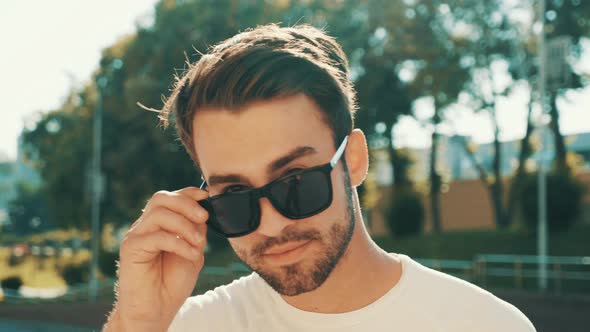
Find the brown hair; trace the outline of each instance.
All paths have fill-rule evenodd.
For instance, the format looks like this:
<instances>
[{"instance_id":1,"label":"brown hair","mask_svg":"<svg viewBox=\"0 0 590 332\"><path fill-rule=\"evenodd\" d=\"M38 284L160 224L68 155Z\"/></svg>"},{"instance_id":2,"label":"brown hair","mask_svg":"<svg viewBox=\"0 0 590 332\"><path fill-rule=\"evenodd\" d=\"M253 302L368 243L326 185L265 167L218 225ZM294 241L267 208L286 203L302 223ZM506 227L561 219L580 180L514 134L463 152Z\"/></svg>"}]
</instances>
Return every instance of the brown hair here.
<instances>
[{"instance_id":1,"label":"brown hair","mask_svg":"<svg viewBox=\"0 0 590 332\"><path fill-rule=\"evenodd\" d=\"M274 23L247 30L214 46L194 64L189 64L188 70L180 77L176 77L176 83L160 114L161 124L166 127L172 114L176 124L176 128L180 139L194 162L198 165L197 154L194 147L192 136L192 121L199 108L214 107L236 110L251 102L279 97L285 97L302 93L313 99L322 110L324 119L332 131L335 146L352 130L354 114L356 110L355 93L351 82L348 78L348 61L340 45L323 31L308 25L299 25L291 27L280 27Z\"/></svg>"}]
</instances>

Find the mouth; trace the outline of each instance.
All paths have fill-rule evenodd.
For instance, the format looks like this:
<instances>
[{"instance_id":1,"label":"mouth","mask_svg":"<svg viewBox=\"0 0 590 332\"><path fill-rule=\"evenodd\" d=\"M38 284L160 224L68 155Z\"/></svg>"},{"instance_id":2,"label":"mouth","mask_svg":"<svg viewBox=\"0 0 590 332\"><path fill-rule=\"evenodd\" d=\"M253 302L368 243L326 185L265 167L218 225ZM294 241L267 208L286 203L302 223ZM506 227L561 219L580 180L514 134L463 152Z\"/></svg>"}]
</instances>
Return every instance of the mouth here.
<instances>
[{"instance_id":1,"label":"mouth","mask_svg":"<svg viewBox=\"0 0 590 332\"><path fill-rule=\"evenodd\" d=\"M308 241L303 241L288 243L287 244L274 247L266 251L261 257L268 262L273 265L283 265L290 264L294 263L299 260L303 257L306 250L311 244L312 240L306 240Z\"/></svg>"}]
</instances>

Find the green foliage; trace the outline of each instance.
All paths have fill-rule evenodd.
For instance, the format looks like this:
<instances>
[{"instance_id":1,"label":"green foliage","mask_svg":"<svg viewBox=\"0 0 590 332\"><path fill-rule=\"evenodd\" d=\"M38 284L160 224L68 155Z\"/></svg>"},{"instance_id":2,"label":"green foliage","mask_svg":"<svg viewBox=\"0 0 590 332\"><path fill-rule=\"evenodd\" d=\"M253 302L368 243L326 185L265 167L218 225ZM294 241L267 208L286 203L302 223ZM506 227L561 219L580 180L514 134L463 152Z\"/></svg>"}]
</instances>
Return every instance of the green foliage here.
<instances>
[{"instance_id":1,"label":"green foliage","mask_svg":"<svg viewBox=\"0 0 590 332\"><path fill-rule=\"evenodd\" d=\"M350 58L351 76L355 82L360 110L356 116L356 124L371 137L376 123L385 123L387 137L401 116L412 115L412 104L415 99L426 96L434 98L435 114L430 121L436 125L443 120L443 109L457 100L458 95L473 83L473 70L487 67L492 60L510 57L508 43L522 36L510 34L511 28L505 20L491 20L498 11L499 1L455 0L443 3L434 0L416 1L355 1L351 0L267 1L246 2L235 0L206 1L200 0L176 1L161 0L156 6L153 25L139 27L136 33L125 37L103 51L99 67L90 81L73 89L61 107L43 115L34 129L24 131L25 151L42 175L44 186L41 192L51 213L48 217L60 227L89 228L90 205L88 179L92 153L92 121L97 107L103 108L102 168L106 179L102 210L102 221L120 225L135 220L149 197L158 190L173 190L199 184L200 174L180 144L172 127L166 130L159 129L157 114L146 111L137 106L137 102L156 109L162 107L162 96L167 94L175 73L184 70L186 61L195 62L208 47L249 27L274 22L282 22L286 26L302 22L325 28L336 38ZM561 5L555 1L547 8L558 11L555 32L565 30L576 38L588 32L585 13L586 3L576 5L568 0ZM469 25L472 34L458 34L451 31L458 22ZM410 69L414 78L400 79L401 69ZM404 161L392 155L392 162L397 170ZM227 245L210 237L212 248ZM575 23L575 27L560 23L564 18ZM510 61L511 68L518 67L519 61Z\"/></svg>"},{"instance_id":2,"label":"green foliage","mask_svg":"<svg viewBox=\"0 0 590 332\"><path fill-rule=\"evenodd\" d=\"M236 0L223 0L212 6L208 2L195 0L182 2L164 1L157 3L153 25L138 28L137 33L124 38L103 51L100 65L91 81L86 85L72 90L70 96L59 109L44 115L35 128L25 133L24 138L27 154L36 164L46 185L44 189L52 217L60 227L89 228L90 200L88 179L92 153L92 118L98 106L103 109L102 167L106 180L102 209L103 221L121 225L133 221L149 197L158 190L173 190L199 184L200 174L180 144L172 128L163 131L158 126L157 114L148 112L137 106L137 102L156 109L162 106L161 96L166 94L173 81L174 70L185 68L185 61L195 62L200 56L195 50L205 52L206 48L249 27L272 22L284 22L285 26L297 23L310 23L321 27L326 26L349 53L360 50L352 61L358 65L366 64L363 54L373 53L363 51L376 27L368 20L366 3L321 1L276 3L258 2L246 6ZM378 94L368 95L362 91L372 91L373 87L367 84L358 86L363 93L362 103L373 106L381 112L392 114L371 119L387 119L390 127L400 112L408 113L410 108L395 73L395 62L373 57L374 66L362 79L367 82L381 82ZM378 70L388 61L387 71Z\"/></svg>"},{"instance_id":3,"label":"green foliage","mask_svg":"<svg viewBox=\"0 0 590 332\"><path fill-rule=\"evenodd\" d=\"M111 277L115 277L117 270L117 262L119 258L118 252L110 252L101 250L98 262L100 271L106 276Z\"/></svg>"},{"instance_id":4,"label":"green foliage","mask_svg":"<svg viewBox=\"0 0 590 332\"><path fill-rule=\"evenodd\" d=\"M533 234L512 230L476 230L474 231L449 231L443 234L436 234L430 233L402 238L382 237L374 239L378 245L389 252L403 253L415 258L454 259L472 260L477 254L500 254L537 255L537 238ZM590 249L587 240L590 236L590 225L581 223L573 226L570 230L554 234L549 237L549 248L551 248L551 255L558 256L590 256Z\"/></svg>"},{"instance_id":5,"label":"green foliage","mask_svg":"<svg viewBox=\"0 0 590 332\"><path fill-rule=\"evenodd\" d=\"M23 283L21 278L19 277L9 277L0 281L0 286L5 289L8 289L17 291L21 287Z\"/></svg>"},{"instance_id":6,"label":"green foliage","mask_svg":"<svg viewBox=\"0 0 590 332\"><path fill-rule=\"evenodd\" d=\"M24 183L17 184L17 193L16 198L9 202L8 207L8 211L11 222L11 229L15 234L20 235L28 234L45 230L50 226L51 220L47 210L46 199L43 192Z\"/></svg>"},{"instance_id":7,"label":"green foliage","mask_svg":"<svg viewBox=\"0 0 590 332\"><path fill-rule=\"evenodd\" d=\"M23 263L25 259L25 257L24 255L18 256L13 253L10 254L8 261L8 266L10 267L14 267Z\"/></svg>"},{"instance_id":8,"label":"green foliage","mask_svg":"<svg viewBox=\"0 0 590 332\"><path fill-rule=\"evenodd\" d=\"M89 264L76 264L74 265L68 265L64 267L61 273L63 277L67 284L71 286L78 285L83 283L87 283L89 279Z\"/></svg>"},{"instance_id":9,"label":"green foliage","mask_svg":"<svg viewBox=\"0 0 590 332\"><path fill-rule=\"evenodd\" d=\"M86 178L88 166L90 162L90 138L89 111L90 105L76 106L77 102L84 103L86 92L81 92L78 99L70 97L61 110L45 113L34 129L24 131L23 136L25 153L40 173L43 180L42 194L46 199L51 218L58 226L65 227L69 225L75 225L82 228L87 228L89 223L83 223L87 218L89 207L86 192Z\"/></svg>"},{"instance_id":10,"label":"green foliage","mask_svg":"<svg viewBox=\"0 0 590 332\"><path fill-rule=\"evenodd\" d=\"M412 235L416 235L422 232L424 221L424 209L422 203L422 198L419 193L411 189L399 189L395 191L391 205L388 210L386 215L388 224L393 237L402 237Z\"/></svg>"},{"instance_id":11,"label":"green foliage","mask_svg":"<svg viewBox=\"0 0 590 332\"><path fill-rule=\"evenodd\" d=\"M554 232L564 231L570 228L581 213L581 206L584 188L576 178L566 173L552 173L547 175L546 181L547 205L547 219L549 231ZM538 178L537 173L532 173L523 179L520 199L522 212L525 220L526 227L531 231L536 231L538 220Z\"/></svg>"}]
</instances>

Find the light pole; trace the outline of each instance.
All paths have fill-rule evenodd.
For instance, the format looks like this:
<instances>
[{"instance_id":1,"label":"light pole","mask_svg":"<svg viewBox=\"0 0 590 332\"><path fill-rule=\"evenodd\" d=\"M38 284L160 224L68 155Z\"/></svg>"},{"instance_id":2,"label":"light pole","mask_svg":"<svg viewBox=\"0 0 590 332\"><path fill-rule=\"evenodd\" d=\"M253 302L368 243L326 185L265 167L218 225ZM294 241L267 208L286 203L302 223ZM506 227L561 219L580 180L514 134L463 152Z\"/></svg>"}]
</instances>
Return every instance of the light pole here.
<instances>
[{"instance_id":1,"label":"light pole","mask_svg":"<svg viewBox=\"0 0 590 332\"><path fill-rule=\"evenodd\" d=\"M546 193L546 166L548 154L547 148L548 144L545 135L547 118L545 110L546 63L545 40L545 0L538 0L537 4L539 21L537 26L539 35L538 46L539 74L538 89L540 106L541 108L540 115L536 123L540 132L541 140L541 148L538 160L538 217L537 240L538 264L538 289L544 292L547 288L547 257L548 247Z\"/></svg>"},{"instance_id":2,"label":"light pole","mask_svg":"<svg viewBox=\"0 0 590 332\"><path fill-rule=\"evenodd\" d=\"M97 86L98 94L97 103L93 118L93 151L91 183L92 187L91 226L91 260L90 271L89 298L91 302L96 302L98 294L98 264L99 246L101 238L100 233L100 204L102 196L103 182L101 167L102 131L103 105L103 99L102 90L106 85L107 77L99 76L97 80Z\"/></svg>"},{"instance_id":3,"label":"light pole","mask_svg":"<svg viewBox=\"0 0 590 332\"><path fill-rule=\"evenodd\" d=\"M548 280L547 260L548 250L548 237L547 214L547 174L551 159L550 146L548 137L548 130L547 126L550 120L548 114L542 114L535 120L540 139L541 145L537 160L538 166L538 176L537 181L538 193L537 197L538 205L537 247L538 257L538 287L541 292L547 290Z\"/></svg>"}]
</instances>

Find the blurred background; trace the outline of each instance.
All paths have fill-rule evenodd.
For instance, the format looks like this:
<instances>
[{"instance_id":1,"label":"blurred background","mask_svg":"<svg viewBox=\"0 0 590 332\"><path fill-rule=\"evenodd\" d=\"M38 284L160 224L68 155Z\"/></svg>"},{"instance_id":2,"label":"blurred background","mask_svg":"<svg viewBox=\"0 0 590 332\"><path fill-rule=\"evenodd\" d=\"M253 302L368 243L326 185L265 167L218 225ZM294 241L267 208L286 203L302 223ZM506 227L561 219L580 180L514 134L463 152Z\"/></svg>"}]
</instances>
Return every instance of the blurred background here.
<instances>
[{"instance_id":1,"label":"blurred background","mask_svg":"<svg viewBox=\"0 0 590 332\"><path fill-rule=\"evenodd\" d=\"M195 62L208 47L249 27L278 21L285 26L303 23L325 28L343 47L350 60L350 77L356 86L360 108L355 123L369 138L371 163L369 177L359 189L367 226L376 242L388 251L407 254L426 265L477 284L518 306L541 331L588 331L590 296L590 1L582 0L266 0L233 0L67 1L37 2L4 0L0 12L0 40L4 40L0 64L2 100L0 130L0 331L90 331L99 329L112 305L118 244L152 193L199 185L200 176L172 130L159 128L156 114L143 110L136 103L159 109L176 73L181 73L188 61ZM212 235L209 240L206 262L195 295L248 273L225 241Z\"/></svg>"}]
</instances>

